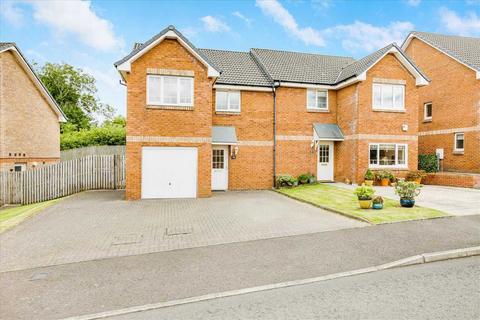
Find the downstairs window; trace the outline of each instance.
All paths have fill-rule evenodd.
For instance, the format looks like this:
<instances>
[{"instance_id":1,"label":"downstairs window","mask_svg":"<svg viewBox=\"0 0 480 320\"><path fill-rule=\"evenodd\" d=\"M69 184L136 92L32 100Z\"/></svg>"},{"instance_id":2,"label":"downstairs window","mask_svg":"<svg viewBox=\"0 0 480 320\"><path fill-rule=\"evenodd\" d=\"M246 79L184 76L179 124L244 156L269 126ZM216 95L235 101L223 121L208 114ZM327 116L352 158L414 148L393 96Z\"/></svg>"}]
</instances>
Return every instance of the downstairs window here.
<instances>
[{"instance_id":1,"label":"downstairs window","mask_svg":"<svg viewBox=\"0 0 480 320\"><path fill-rule=\"evenodd\" d=\"M376 144L369 144L369 167L374 168L382 168L395 167L406 168L408 167L407 163L408 151L408 145L404 144L397 144L380 143Z\"/></svg>"}]
</instances>

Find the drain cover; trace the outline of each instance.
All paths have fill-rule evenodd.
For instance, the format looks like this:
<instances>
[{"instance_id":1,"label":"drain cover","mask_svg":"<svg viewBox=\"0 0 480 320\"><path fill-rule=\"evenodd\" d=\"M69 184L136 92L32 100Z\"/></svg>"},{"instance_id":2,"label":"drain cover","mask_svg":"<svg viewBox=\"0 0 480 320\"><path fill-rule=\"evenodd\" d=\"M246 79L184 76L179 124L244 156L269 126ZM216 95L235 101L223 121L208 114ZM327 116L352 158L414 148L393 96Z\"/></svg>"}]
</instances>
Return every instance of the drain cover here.
<instances>
[{"instance_id":1,"label":"drain cover","mask_svg":"<svg viewBox=\"0 0 480 320\"><path fill-rule=\"evenodd\" d=\"M133 244L142 242L143 238L143 235L141 234L121 234L123 235L118 235L114 236L114 238L111 244L114 245L118 245Z\"/></svg>"},{"instance_id":2,"label":"drain cover","mask_svg":"<svg viewBox=\"0 0 480 320\"><path fill-rule=\"evenodd\" d=\"M191 227L173 227L169 228L166 228L166 232L164 233L168 236L183 235L189 234L193 232L193 228Z\"/></svg>"},{"instance_id":3,"label":"drain cover","mask_svg":"<svg viewBox=\"0 0 480 320\"><path fill-rule=\"evenodd\" d=\"M42 280L46 278L47 278L48 274L49 273L37 273L33 274L30 278L30 281L35 281Z\"/></svg>"}]
</instances>

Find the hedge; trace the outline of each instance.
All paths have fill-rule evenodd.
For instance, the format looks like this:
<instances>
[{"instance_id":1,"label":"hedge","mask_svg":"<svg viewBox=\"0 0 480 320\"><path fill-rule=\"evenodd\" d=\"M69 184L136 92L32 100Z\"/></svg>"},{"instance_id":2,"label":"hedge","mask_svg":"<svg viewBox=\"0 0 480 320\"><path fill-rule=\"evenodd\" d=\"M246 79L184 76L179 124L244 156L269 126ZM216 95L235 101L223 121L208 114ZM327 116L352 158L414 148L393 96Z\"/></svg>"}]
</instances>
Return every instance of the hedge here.
<instances>
[{"instance_id":1,"label":"hedge","mask_svg":"<svg viewBox=\"0 0 480 320\"><path fill-rule=\"evenodd\" d=\"M438 170L438 160L436 155L434 154L419 154L418 159L418 168L419 170L423 170L427 172L437 172Z\"/></svg>"},{"instance_id":2,"label":"hedge","mask_svg":"<svg viewBox=\"0 0 480 320\"><path fill-rule=\"evenodd\" d=\"M126 141L126 137L125 128L120 126L112 125L111 126L99 127L77 131L68 132L61 134L60 143L61 150L65 150L89 146L108 145L125 145Z\"/></svg>"}]
</instances>

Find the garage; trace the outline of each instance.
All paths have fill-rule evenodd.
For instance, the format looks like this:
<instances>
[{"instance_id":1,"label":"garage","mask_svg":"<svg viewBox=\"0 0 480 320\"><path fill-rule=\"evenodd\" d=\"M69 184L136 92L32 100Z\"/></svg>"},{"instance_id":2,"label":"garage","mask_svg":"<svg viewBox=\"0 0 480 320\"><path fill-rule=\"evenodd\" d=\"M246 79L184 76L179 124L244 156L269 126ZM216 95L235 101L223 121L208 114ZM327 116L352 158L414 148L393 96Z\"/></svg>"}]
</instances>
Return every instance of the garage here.
<instances>
[{"instance_id":1,"label":"garage","mask_svg":"<svg viewBox=\"0 0 480 320\"><path fill-rule=\"evenodd\" d=\"M141 193L143 199L168 198L195 198L197 194L197 148L193 147L142 147L142 186Z\"/></svg>"}]
</instances>

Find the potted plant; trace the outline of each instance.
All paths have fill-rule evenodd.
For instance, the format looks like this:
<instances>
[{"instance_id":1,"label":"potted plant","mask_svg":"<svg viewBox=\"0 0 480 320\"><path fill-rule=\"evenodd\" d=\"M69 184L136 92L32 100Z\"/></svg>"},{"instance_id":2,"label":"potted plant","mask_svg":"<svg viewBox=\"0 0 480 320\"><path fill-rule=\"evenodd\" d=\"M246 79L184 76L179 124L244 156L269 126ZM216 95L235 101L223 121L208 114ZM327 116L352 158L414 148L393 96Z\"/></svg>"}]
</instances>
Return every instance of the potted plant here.
<instances>
[{"instance_id":1,"label":"potted plant","mask_svg":"<svg viewBox=\"0 0 480 320\"><path fill-rule=\"evenodd\" d=\"M309 174L309 183L311 184L316 182L316 179L314 174L310 173Z\"/></svg>"},{"instance_id":2,"label":"potted plant","mask_svg":"<svg viewBox=\"0 0 480 320\"><path fill-rule=\"evenodd\" d=\"M357 187L354 192L354 193L357 197L359 202L360 208L365 209L371 208L370 207L372 203L372 198L375 191L374 190L371 186L367 186L363 185L358 187Z\"/></svg>"},{"instance_id":3,"label":"potted plant","mask_svg":"<svg viewBox=\"0 0 480 320\"><path fill-rule=\"evenodd\" d=\"M276 186L277 188L284 187L288 187L297 186L298 184L298 183L297 179L290 175L280 175L276 177Z\"/></svg>"},{"instance_id":4,"label":"potted plant","mask_svg":"<svg viewBox=\"0 0 480 320\"><path fill-rule=\"evenodd\" d=\"M400 203L402 207L413 207L415 203L415 197L419 195L420 191L421 185L411 181L398 181L395 187L395 192L400 198Z\"/></svg>"},{"instance_id":5,"label":"potted plant","mask_svg":"<svg viewBox=\"0 0 480 320\"><path fill-rule=\"evenodd\" d=\"M390 180L393 176L391 172L387 171L379 171L375 173L375 177L380 181L381 186L389 186Z\"/></svg>"},{"instance_id":6,"label":"potted plant","mask_svg":"<svg viewBox=\"0 0 480 320\"><path fill-rule=\"evenodd\" d=\"M301 174L300 176L299 174L297 181L298 179L298 184L305 184L309 183L309 175L307 174Z\"/></svg>"},{"instance_id":7,"label":"potted plant","mask_svg":"<svg viewBox=\"0 0 480 320\"><path fill-rule=\"evenodd\" d=\"M414 171L409 171L406 176L406 180L409 181L413 181L417 183L418 184L420 184L422 179L426 176L426 172L423 170L416 170Z\"/></svg>"},{"instance_id":8,"label":"potted plant","mask_svg":"<svg viewBox=\"0 0 480 320\"><path fill-rule=\"evenodd\" d=\"M364 177L364 181L365 185L370 186L372 186L375 179L375 176L373 172L369 169L366 170Z\"/></svg>"},{"instance_id":9,"label":"potted plant","mask_svg":"<svg viewBox=\"0 0 480 320\"><path fill-rule=\"evenodd\" d=\"M381 196L377 196L373 198L372 203L372 208L375 209L382 209L383 207L383 203L384 201L382 197Z\"/></svg>"}]
</instances>

